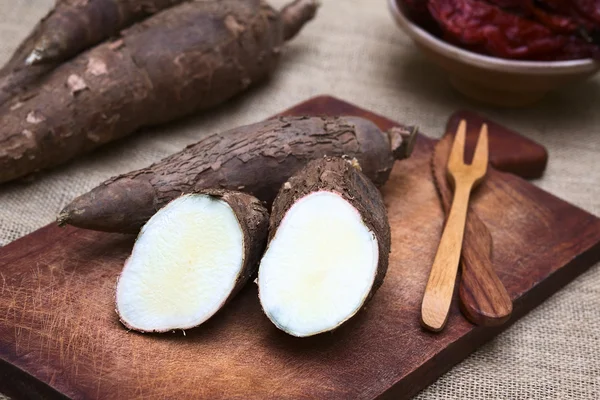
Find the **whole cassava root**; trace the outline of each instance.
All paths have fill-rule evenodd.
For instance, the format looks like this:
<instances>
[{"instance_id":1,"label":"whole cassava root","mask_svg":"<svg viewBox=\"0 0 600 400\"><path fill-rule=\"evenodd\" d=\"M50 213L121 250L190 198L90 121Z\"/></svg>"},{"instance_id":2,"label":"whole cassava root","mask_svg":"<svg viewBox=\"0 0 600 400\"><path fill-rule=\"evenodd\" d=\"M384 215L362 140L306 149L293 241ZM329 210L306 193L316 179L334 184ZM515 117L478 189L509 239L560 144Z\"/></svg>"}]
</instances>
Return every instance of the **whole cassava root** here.
<instances>
[{"instance_id":1,"label":"whole cassava root","mask_svg":"<svg viewBox=\"0 0 600 400\"><path fill-rule=\"evenodd\" d=\"M24 90L30 85L64 61L112 36L117 36L120 30L161 10L189 0L58 0L55 6L36 26L29 36L22 42L6 65L0 71L0 105Z\"/></svg>"},{"instance_id":2,"label":"whole cassava root","mask_svg":"<svg viewBox=\"0 0 600 400\"><path fill-rule=\"evenodd\" d=\"M142 229L137 239L130 257L126 262L118 281L116 295L116 310L123 324L129 328L143 332L163 332L175 329L188 329L199 325L208 319L237 294L255 272L266 243L268 228L268 212L256 198L244 193L214 189L179 197L157 212Z\"/></svg>"},{"instance_id":3,"label":"whole cassava root","mask_svg":"<svg viewBox=\"0 0 600 400\"><path fill-rule=\"evenodd\" d=\"M238 128L219 134L213 134L149 167L112 178L91 191L77 198L64 208L58 218L59 224L69 224L83 228L116 232L136 232L162 206L183 193L190 193L204 188L217 187L244 191L254 195L268 204L273 200L282 184L309 161L326 155L355 157L361 165L363 173L380 186L387 181L395 160L408 157L414 142L414 132L401 128L395 128L386 133L381 131L373 122L357 117L282 117Z\"/></svg>"},{"instance_id":4,"label":"whole cassava root","mask_svg":"<svg viewBox=\"0 0 600 400\"><path fill-rule=\"evenodd\" d=\"M391 243L391 234L385 206L379 191L368 178L354 167L354 163L340 158L325 157L311 162L289 179L282 187L273 204L269 227L269 244L259 266L258 286L261 304L267 316L280 329L292 335L301 337L313 335L335 329L355 315L373 295L382 283L387 270Z\"/></svg>"},{"instance_id":5,"label":"whole cassava root","mask_svg":"<svg viewBox=\"0 0 600 400\"><path fill-rule=\"evenodd\" d=\"M297 0L278 13L261 0L209 0L186 2L158 13L126 30L117 41L102 44L63 64L46 76L41 83L0 108L0 182L8 181L42 169L53 167L106 143L130 134L140 128L166 122L219 104L267 77L275 67L286 32L291 35L313 16L317 6L315 0ZM294 17L299 12L304 18Z\"/></svg>"}]
</instances>

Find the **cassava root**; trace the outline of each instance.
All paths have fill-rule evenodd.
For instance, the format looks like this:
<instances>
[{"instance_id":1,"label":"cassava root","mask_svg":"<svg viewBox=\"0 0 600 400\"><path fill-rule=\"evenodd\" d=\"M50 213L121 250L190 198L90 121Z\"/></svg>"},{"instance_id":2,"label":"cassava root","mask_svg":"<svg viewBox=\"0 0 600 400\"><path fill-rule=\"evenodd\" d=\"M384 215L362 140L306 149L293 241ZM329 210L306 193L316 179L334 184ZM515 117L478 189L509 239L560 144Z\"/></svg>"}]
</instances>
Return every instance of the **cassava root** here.
<instances>
[{"instance_id":1,"label":"cassava root","mask_svg":"<svg viewBox=\"0 0 600 400\"><path fill-rule=\"evenodd\" d=\"M8 181L61 164L104 144L126 136L143 127L164 123L219 104L267 77L275 67L284 41L284 32L291 36L314 15L317 5L315 0L297 0L279 13L260 0L207 0L185 2L161 12L129 28L117 39L97 46L58 67L28 91L0 107L0 183Z\"/></svg>"},{"instance_id":2,"label":"cassava root","mask_svg":"<svg viewBox=\"0 0 600 400\"><path fill-rule=\"evenodd\" d=\"M179 197L157 212L142 229L118 280L116 295L116 310L123 324L130 329L145 332L162 332L178 329L188 329L202 324L234 297L254 273L265 246L268 226L268 213L258 200L247 194L215 189Z\"/></svg>"},{"instance_id":3,"label":"cassava root","mask_svg":"<svg viewBox=\"0 0 600 400\"><path fill-rule=\"evenodd\" d=\"M119 31L159 11L188 0L58 0L54 7L36 26L31 33L16 50L11 58L0 72L0 105L22 92L46 74L68 59L112 36L117 36Z\"/></svg>"},{"instance_id":4,"label":"cassava root","mask_svg":"<svg viewBox=\"0 0 600 400\"><path fill-rule=\"evenodd\" d=\"M361 165L363 173L377 185L381 186L387 181L395 160L408 157L415 141L414 131L398 127L384 133L372 122L356 117L281 117L234 129L220 134L213 134L149 167L112 178L91 191L77 198L64 208L58 218L59 224L69 224L83 228L116 232L136 232L160 208L183 193L190 193L204 188L217 187L248 192L270 205L282 184L309 161L326 156L346 156L356 158Z\"/></svg>"},{"instance_id":5,"label":"cassava root","mask_svg":"<svg viewBox=\"0 0 600 400\"><path fill-rule=\"evenodd\" d=\"M261 304L268 318L280 329L294 336L305 337L333 330L352 318L370 299L382 283L387 270L391 241L390 230L385 207L380 193L370 180L355 167L355 163L339 158L325 157L311 162L289 179L282 187L273 204L269 227L269 244L259 266L258 286Z\"/></svg>"}]
</instances>

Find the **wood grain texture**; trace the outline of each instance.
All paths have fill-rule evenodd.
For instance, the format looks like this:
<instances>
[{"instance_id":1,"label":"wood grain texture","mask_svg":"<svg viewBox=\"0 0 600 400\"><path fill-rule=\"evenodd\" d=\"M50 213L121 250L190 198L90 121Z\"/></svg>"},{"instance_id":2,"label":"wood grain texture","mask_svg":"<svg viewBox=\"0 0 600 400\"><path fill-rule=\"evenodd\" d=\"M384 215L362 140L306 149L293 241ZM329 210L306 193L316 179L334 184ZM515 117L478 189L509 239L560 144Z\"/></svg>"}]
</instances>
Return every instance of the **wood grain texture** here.
<instances>
[{"instance_id":1,"label":"wood grain texture","mask_svg":"<svg viewBox=\"0 0 600 400\"><path fill-rule=\"evenodd\" d=\"M508 320L512 311L512 302L504 286L496 274L492 261L493 239L487 227L478 216L471 204L467 217L461 256L461 272L459 292L461 311L473 322L480 325L493 326L502 324ZM443 138L435 145L434 153L432 159L432 171L444 211L448 215L451 206L452 198L452 189L446 177L446 169L454 135L454 131L447 131ZM473 142L472 137L469 137L469 142ZM475 191L474 199L478 198ZM465 150L473 150L469 148Z\"/></svg>"},{"instance_id":2,"label":"wood grain texture","mask_svg":"<svg viewBox=\"0 0 600 400\"><path fill-rule=\"evenodd\" d=\"M114 310L114 284L134 241L130 236L48 226L0 249L0 366L2 374L9 368L23 381L33 376L44 384L49 394L58 392L72 398L222 398L233 399L334 398L338 399L409 398L510 324L492 328L476 327L463 318L457 306L452 307L447 327L441 334L424 333L419 324L420 303L443 223L443 214L431 177L429 164L434 142L421 135L411 160L397 163L383 192L392 230L392 247L388 275L366 311L334 333L301 340L278 331L261 312L255 285L249 285L213 319L196 330L159 335L137 334L123 329ZM473 206L494 237L494 266L514 302L513 322L600 259L600 220L512 175L490 170ZM304 103L287 114L351 114L368 117L385 130L395 124L391 121L332 98L323 97ZM15 380L1 385L18 385Z\"/></svg>"},{"instance_id":3,"label":"wood grain texture","mask_svg":"<svg viewBox=\"0 0 600 400\"><path fill-rule=\"evenodd\" d=\"M436 332L442 330L446 323L453 295L461 254L471 191L477 186L485 176L488 166L488 129L486 124L482 125L473 158L471 164L466 164L464 160L466 133L466 120L461 120L455 135L451 150L444 168L446 175L443 180L451 181L453 188L453 197L450 207L444 209L447 215L445 224L425 290L421 311L422 325L429 330Z\"/></svg>"}]
</instances>

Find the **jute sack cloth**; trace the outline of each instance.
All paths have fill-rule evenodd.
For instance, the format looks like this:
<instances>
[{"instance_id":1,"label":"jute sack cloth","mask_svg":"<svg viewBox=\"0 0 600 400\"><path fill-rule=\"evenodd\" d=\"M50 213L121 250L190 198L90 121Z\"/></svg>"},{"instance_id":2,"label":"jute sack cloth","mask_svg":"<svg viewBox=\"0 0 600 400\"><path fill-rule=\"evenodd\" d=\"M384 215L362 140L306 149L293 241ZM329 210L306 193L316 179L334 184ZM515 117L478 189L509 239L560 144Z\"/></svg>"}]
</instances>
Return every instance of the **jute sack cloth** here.
<instances>
[{"instance_id":1,"label":"jute sack cloth","mask_svg":"<svg viewBox=\"0 0 600 400\"><path fill-rule=\"evenodd\" d=\"M516 110L488 108L468 101L450 87L443 72L423 58L410 41L394 25L384 0L324 0L317 19L308 25L294 41L289 43L282 58L279 70L269 83L217 109L174 124L146 130L69 164L39 176L32 182L0 185L0 245L4 245L53 221L60 209L76 196L89 190L111 176L143 167L196 141L206 134L261 120L310 97L321 94L331 94L401 122L417 124L430 136L440 137L449 114L460 108L470 108L481 112L545 145L551 154L546 174L536 185L596 215L600 215L600 77L553 94L534 107ZM418 399L599 399L600 395L600 270L597 265L498 337L458 365L419 395ZM52 5L53 0L0 0L0 63L6 61L19 42ZM286 0L272 0L273 5L282 6Z\"/></svg>"}]
</instances>

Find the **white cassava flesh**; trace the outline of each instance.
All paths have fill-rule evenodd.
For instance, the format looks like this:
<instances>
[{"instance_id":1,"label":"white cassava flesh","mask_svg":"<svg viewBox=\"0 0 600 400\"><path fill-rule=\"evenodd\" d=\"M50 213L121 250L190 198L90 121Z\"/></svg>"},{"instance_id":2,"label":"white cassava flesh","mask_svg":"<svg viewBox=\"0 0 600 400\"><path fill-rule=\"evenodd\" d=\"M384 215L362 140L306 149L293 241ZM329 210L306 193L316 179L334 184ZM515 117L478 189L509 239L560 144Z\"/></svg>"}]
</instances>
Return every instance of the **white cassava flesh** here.
<instances>
[{"instance_id":1,"label":"white cassava flesh","mask_svg":"<svg viewBox=\"0 0 600 400\"><path fill-rule=\"evenodd\" d=\"M152 217L141 230L130 257L127 261L118 282L116 297L117 311L123 323L129 328L145 332L149 331L162 332L177 329L186 329L199 325L218 311L229 298L244 267L244 232L235 212L227 202L219 198L204 194L185 195L171 202Z\"/></svg>"},{"instance_id":2,"label":"white cassava flesh","mask_svg":"<svg viewBox=\"0 0 600 400\"><path fill-rule=\"evenodd\" d=\"M377 273L379 253L377 236L367 227L357 209L339 194L327 191L317 191L298 199L287 211L270 242L260 264L258 283L261 304L267 316L279 328L292 335L302 337L309 336L334 329L359 311L370 293Z\"/></svg>"}]
</instances>

